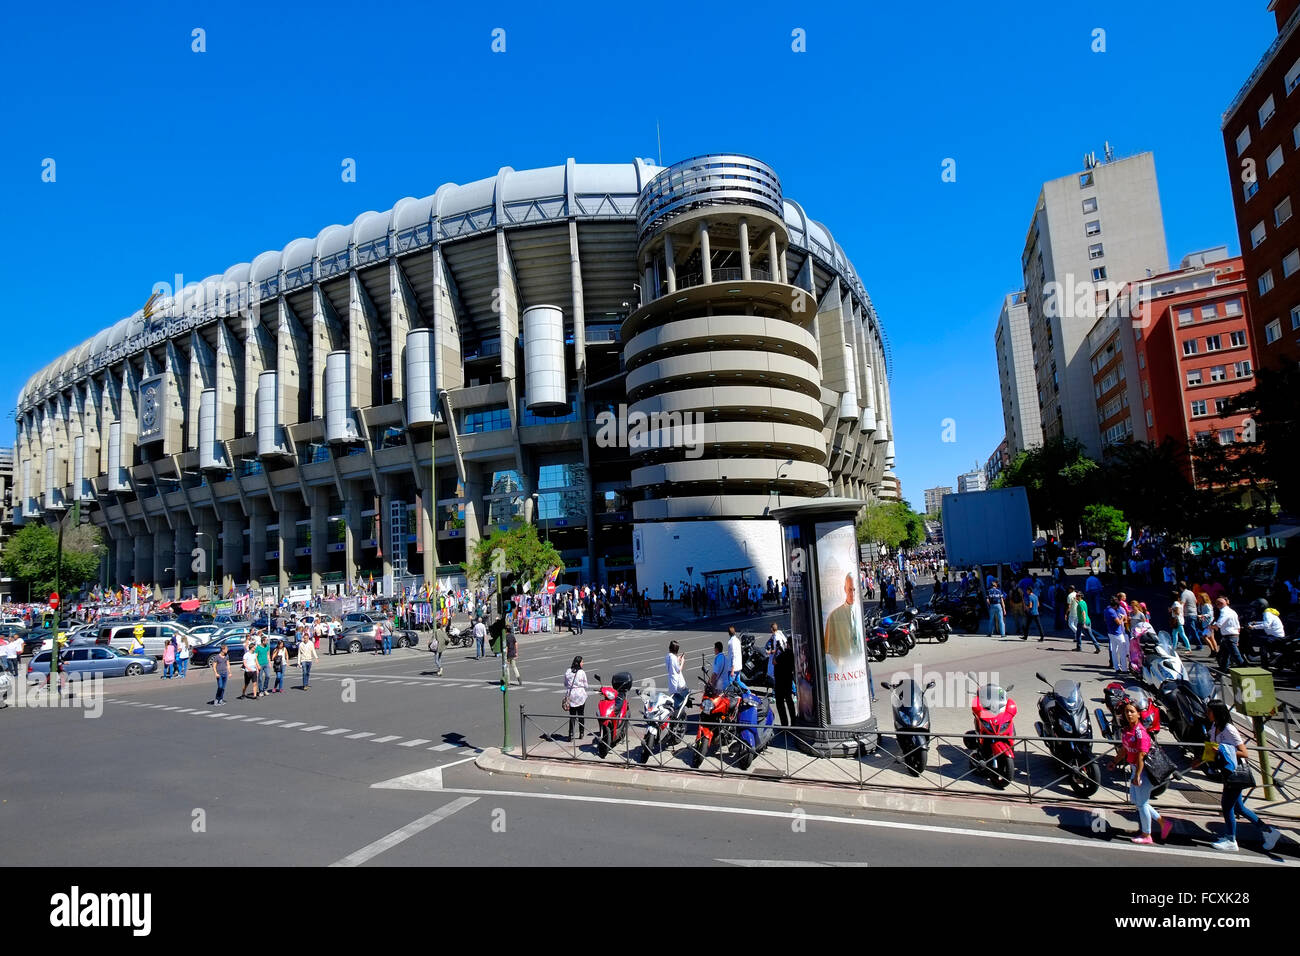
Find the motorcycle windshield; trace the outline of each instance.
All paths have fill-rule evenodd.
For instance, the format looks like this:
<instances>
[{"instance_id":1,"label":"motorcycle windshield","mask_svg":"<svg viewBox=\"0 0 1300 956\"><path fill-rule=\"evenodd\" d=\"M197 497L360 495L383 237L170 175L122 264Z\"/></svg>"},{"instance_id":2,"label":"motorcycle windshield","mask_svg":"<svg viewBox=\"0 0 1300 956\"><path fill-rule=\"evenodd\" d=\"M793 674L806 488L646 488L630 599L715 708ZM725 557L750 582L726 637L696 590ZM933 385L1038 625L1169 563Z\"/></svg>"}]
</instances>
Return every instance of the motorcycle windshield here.
<instances>
[{"instance_id":1,"label":"motorcycle windshield","mask_svg":"<svg viewBox=\"0 0 1300 956\"><path fill-rule=\"evenodd\" d=\"M904 679L900 684L897 690L900 700L900 709L919 711L924 705L924 691L916 682L910 679Z\"/></svg>"},{"instance_id":2,"label":"motorcycle windshield","mask_svg":"<svg viewBox=\"0 0 1300 956\"><path fill-rule=\"evenodd\" d=\"M1082 698L1079 684L1073 681L1061 680L1053 685L1052 692L1061 699L1069 711L1074 711L1082 707Z\"/></svg>"},{"instance_id":3,"label":"motorcycle windshield","mask_svg":"<svg viewBox=\"0 0 1300 956\"><path fill-rule=\"evenodd\" d=\"M1186 667L1186 679L1195 692L1204 700L1208 700L1214 695L1215 685L1213 675L1205 665L1199 662L1191 662Z\"/></svg>"},{"instance_id":4,"label":"motorcycle windshield","mask_svg":"<svg viewBox=\"0 0 1300 956\"><path fill-rule=\"evenodd\" d=\"M1156 636L1156 641L1157 647L1164 650L1171 656L1176 655L1176 649L1174 641L1171 635L1165 631L1160 631Z\"/></svg>"}]
</instances>

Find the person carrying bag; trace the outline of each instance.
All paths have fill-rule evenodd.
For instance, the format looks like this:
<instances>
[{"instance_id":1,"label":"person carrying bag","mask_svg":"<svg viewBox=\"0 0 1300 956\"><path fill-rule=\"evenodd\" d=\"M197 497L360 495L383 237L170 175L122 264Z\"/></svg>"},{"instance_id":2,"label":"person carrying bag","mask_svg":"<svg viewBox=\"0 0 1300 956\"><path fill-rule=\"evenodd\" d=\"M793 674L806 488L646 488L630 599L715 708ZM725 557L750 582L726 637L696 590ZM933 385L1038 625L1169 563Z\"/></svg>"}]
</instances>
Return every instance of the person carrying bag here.
<instances>
[{"instance_id":1,"label":"person carrying bag","mask_svg":"<svg viewBox=\"0 0 1300 956\"><path fill-rule=\"evenodd\" d=\"M1192 769L1212 760L1219 768L1218 776L1224 783L1221 806L1225 824L1225 835L1213 844L1214 849L1230 852L1238 851L1236 836L1236 819L1238 811L1260 829L1264 851L1271 851L1281 836L1276 828L1266 825L1255 813L1245 806L1244 792L1254 788L1256 783L1248 762L1249 754L1242 736L1232 722L1229 708L1220 700L1213 700L1208 705L1211 721L1209 740L1202 754L1192 763Z\"/></svg>"}]
</instances>

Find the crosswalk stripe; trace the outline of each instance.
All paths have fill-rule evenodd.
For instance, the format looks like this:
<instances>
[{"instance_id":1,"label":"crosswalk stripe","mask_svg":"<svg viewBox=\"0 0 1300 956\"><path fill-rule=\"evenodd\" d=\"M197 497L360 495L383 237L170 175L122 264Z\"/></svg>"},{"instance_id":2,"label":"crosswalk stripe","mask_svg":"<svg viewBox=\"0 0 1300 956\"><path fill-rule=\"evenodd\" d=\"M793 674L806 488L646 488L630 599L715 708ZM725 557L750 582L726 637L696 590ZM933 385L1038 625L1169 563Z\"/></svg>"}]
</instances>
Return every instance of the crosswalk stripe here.
<instances>
[{"instance_id":1,"label":"crosswalk stripe","mask_svg":"<svg viewBox=\"0 0 1300 956\"><path fill-rule=\"evenodd\" d=\"M360 739L374 736L374 734L370 732L359 732L357 733L348 735L346 739Z\"/></svg>"},{"instance_id":2,"label":"crosswalk stripe","mask_svg":"<svg viewBox=\"0 0 1300 956\"><path fill-rule=\"evenodd\" d=\"M410 740L403 742L397 746L406 747L416 747L430 742L428 739L415 738Z\"/></svg>"},{"instance_id":3,"label":"crosswalk stripe","mask_svg":"<svg viewBox=\"0 0 1300 956\"><path fill-rule=\"evenodd\" d=\"M339 728L327 731L326 731L324 735L329 736L335 735L344 734L348 733L350 729L346 728Z\"/></svg>"},{"instance_id":4,"label":"crosswalk stripe","mask_svg":"<svg viewBox=\"0 0 1300 956\"><path fill-rule=\"evenodd\" d=\"M259 723L266 720L266 718L258 717L249 717L245 720L250 723Z\"/></svg>"},{"instance_id":5,"label":"crosswalk stripe","mask_svg":"<svg viewBox=\"0 0 1300 956\"><path fill-rule=\"evenodd\" d=\"M375 738L370 742L385 743L400 739L400 735L389 735Z\"/></svg>"},{"instance_id":6,"label":"crosswalk stripe","mask_svg":"<svg viewBox=\"0 0 1300 956\"><path fill-rule=\"evenodd\" d=\"M284 723L282 725L282 729L290 729L303 726L305 724L302 722L298 722L294 721L296 722Z\"/></svg>"},{"instance_id":7,"label":"crosswalk stripe","mask_svg":"<svg viewBox=\"0 0 1300 956\"><path fill-rule=\"evenodd\" d=\"M269 726L271 725L280 724L284 722L282 719L271 719L265 721L265 725Z\"/></svg>"},{"instance_id":8,"label":"crosswalk stripe","mask_svg":"<svg viewBox=\"0 0 1300 956\"><path fill-rule=\"evenodd\" d=\"M428 748L431 751L436 751L440 752L456 748L458 746L452 743L444 742L444 743Z\"/></svg>"},{"instance_id":9,"label":"crosswalk stripe","mask_svg":"<svg viewBox=\"0 0 1300 956\"><path fill-rule=\"evenodd\" d=\"M312 732L320 730L328 725L312 725L301 728L301 732Z\"/></svg>"}]
</instances>

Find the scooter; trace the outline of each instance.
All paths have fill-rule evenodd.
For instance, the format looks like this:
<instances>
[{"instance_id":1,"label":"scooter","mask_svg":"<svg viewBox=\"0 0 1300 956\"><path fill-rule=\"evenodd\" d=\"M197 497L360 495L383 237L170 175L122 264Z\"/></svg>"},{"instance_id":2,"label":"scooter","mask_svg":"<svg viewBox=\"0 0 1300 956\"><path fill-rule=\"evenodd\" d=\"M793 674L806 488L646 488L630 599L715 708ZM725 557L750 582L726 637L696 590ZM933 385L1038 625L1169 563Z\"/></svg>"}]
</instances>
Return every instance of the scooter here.
<instances>
[{"instance_id":1,"label":"scooter","mask_svg":"<svg viewBox=\"0 0 1300 956\"><path fill-rule=\"evenodd\" d=\"M1011 783L1014 771L1014 719L1018 708L1009 693L1015 685L1010 684L1005 688L993 683L980 686L972 674L967 677L977 690L972 703L974 730L964 736L964 743L976 771L987 778L996 789L1003 789Z\"/></svg>"},{"instance_id":2,"label":"scooter","mask_svg":"<svg viewBox=\"0 0 1300 956\"><path fill-rule=\"evenodd\" d=\"M1104 688L1103 695L1109 715L1099 707L1095 711L1101 735L1119 747L1121 742L1122 712L1125 705L1131 702L1138 709L1140 722L1155 742L1155 737L1161 730L1160 711L1153 698L1139 686L1125 687L1120 681L1113 681ZM1168 787L1170 781L1166 780L1152 788L1152 798L1161 795Z\"/></svg>"},{"instance_id":3,"label":"scooter","mask_svg":"<svg viewBox=\"0 0 1300 956\"><path fill-rule=\"evenodd\" d=\"M740 694L735 715L736 743L732 748L738 769L745 770L751 766L756 756L769 745L774 735L773 727L775 712L771 704L771 697L758 697L742 681L736 680L732 689L739 688Z\"/></svg>"},{"instance_id":4,"label":"scooter","mask_svg":"<svg viewBox=\"0 0 1300 956\"><path fill-rule=\"evenodd\" d=\"M905 611L902 618L909 628L914 641L926 638L932 638L942 643L947 641L951 633L952 627L949 615L919 610L913 606L909 606Z\"/></svg>"},{"instance_id":5,"label":"scooter","mask_svg":"<svg viewBox=\"0 0 1300 956\"><path fill-rule=\"evenodd\" d=\"M900 619L892 617L881 617L878 612L867 617L864 621L864 626L870 631L883 631L884 642L888 653L892 653L898 657L906 656L915 643L908 626Z\"/></svg>"},{"instance_id":6,"label":"scooter","mask_svg":"<svg viewBox=\"0 0 1300 956\"><path fill-rule=\"evenodd\" d=\"M882 625L876 625L867 627L867 636L865 644L866 655L871 662L882 662L887 659L889 652L888 630Z\"/></svg>"},{"instance_id":7,"label":"scooter","mask_svg":"<svg viewBox=\"0 0 1300 956\"><path fill-rule=\"evenodd\" d=\"M720 742L720 732L724 723L735 722L738 700L738 693L733 697L732 689L739 690L734 683L727 688L717 688L709 689L709 676L706 666L702 668L703 674L700 678L706 685L705 694L700 706L700 713L697 723L696 737L686 758L687 763L693 767L699 767L712 748L715 742Z\"/></svg>"},{"instance_id":8,"label":"scooter","mask_svg":"<svg viewBox=\"0 0 1300 956\"><path fill-rule=\"evenodd\" d=\"M930 744L931 715L924 694L936 686L933 679L923 689L909 677L893 683L881 681L881 687L892 692L891 699L896 738L904 763L915 776L921 776L926 769Z\"/></svg>"},{"instance_id":9,"label":"scooter","mask_svg":"<svg viewBox=\"0 0 1300 956\"><path fill-rule=\"evenodd\" d=\"M741 635L742 652L741 656L742 660L741 674L747 684L765 686L769 684L769 680L767 676L767 659L766 654L755 646L755 639L753 634L747 632Z\"/></svg>"},{"instance_id":10,"label":"scooter","mask_svg":"<svg viewBox=\"0 0 1300 956\"><path fill-rule=\"evenodd\" d=\"M1047 741L1048 750L1057 761L1070 770L1069 785L1076 794L1088 798L1100 788L1100 772L1093 754L1093 739L1091 722L1079 683L1071 680L1062 680L1053 684L1038 672L1036 677L1051 688L1038 701L1039 721L1034 725L1038 735L1045 738L1062 738Z\"/></svg>"},{"instance_id":11,"label":"scooter","mask_svg":"<svg viewBox=\"0 0 1300 956\"><path fill-rule=\"evenodd\" d=\"M1192 662L1186 665L1184 675L1165 681L1154 692L1163 714L1163 718L1175 740L1193 745L1199 745L1207 740L1206 728L1209 720L1208 702L1214 697L1216 688L1213 675L1205 665L1199 662Z\"/></svg>"},{"instance_id":12,"label":"scooter","mask_svg":"<svg viewBox=\"0 0 1300 956\"><path fill-rule=\"evenodd\" d=\"M1175 681L1185 677L1185 666L1178 654L1172 637L1166 632L1158 632L1154 656L1146 663L1141 672L1142 682L1155 691L1168 681Z\"/></svg>"},{"instance_id":13,"label":"scooter","mask_svg":"<svg viewBox=\"0 0 1300 956\"><path fill-rule=\"evenodd\" d=\"M451 626L446 629L447 636L446 647L455 647L459 646L468 647L473 644L473 636L472 627L459 628ZM428 648L431 652L437 650L436 636L430 638Z\"/></svg>"},{"instance_id":14,"label":"scooter","mask_svg":"<svg viewBox=\"0 0 1300 956\"><path fill-rule=\"evenodd\" d=\"M602 759L624 739L627 733L629 708L627 698L633 682L632 675L625 671L614 674L611 685L599 687L600 699L597 704L598 726L597 752ZM597 673L594 678L599 682L601 678Z\"/></svg>"},{"instance_id":15,"label":"scooter","mask_svg":"<svg viewBox=\"0 0 1300 956\"><path fill-rule=\"evenodd\" d=\"M647 763L653 754L667 749L684 738L687 708L694 706L694 698L688 694L682 700L680 706L675 706L673 695L661 692L652 696L648 692L642 695L644 714L647 724L638 762Z\"/></svg>"}]
</instances>

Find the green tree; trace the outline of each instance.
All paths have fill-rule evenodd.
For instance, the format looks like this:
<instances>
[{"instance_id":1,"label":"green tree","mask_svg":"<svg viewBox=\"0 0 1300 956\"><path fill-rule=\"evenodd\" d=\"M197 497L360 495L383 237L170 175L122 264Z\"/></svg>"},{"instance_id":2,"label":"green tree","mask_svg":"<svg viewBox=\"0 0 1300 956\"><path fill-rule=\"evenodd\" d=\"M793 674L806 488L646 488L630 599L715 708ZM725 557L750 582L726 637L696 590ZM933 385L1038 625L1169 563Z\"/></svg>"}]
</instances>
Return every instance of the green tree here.
<instances>
[{"instance_id":1,"label":"green tree","mask_svg":"<svg viewBox=\"0 0 1300 956\"><path fill-rule=\"evenodd\" d=\"M857 522L857 539L860 544L870 543L882 544L890 550L915 547L925 541L924 518L912 510L906 502L872 502L865 507Z\"/></svg>"},{"instance_id":2,"label":"green tree","mask_svg":"<svg viewBox=\"0 0 1300 956\"><path fill-rule=\"evenodd\" d=\"M1249 391L1229 398L1225 412L1229 414L1244 413L1248 416L1230 456L1237 483L1246 485L1258 502L1255 518L1262 524L1270 520L1275 501L1285 513L1300 513L1300 478L1295 467L1295 449L1300 446L1300 368L1290 366L1281 370L1260 370L1257 374L1255 387Z\"/></svg>"},{"instance_id":3,"label":"green tree","mask_svg":"<svg viewBox=\"0 0 1300 956\"><path fill-rule=\"evenodd\" d=\"M470 582L477 585L487 580L491 576L503 571L514 576L512 584L521 590L525 582L529 582L534 593L544 582L547 574L553 567L564 571L564 563L559 553L549 542L539 539L536 526L520 522L503 531L498 530L478 542L469 561L461 565Z\"/></svg>"},{"instance_id":4,"label":"green tree","mask_svg":"<svg viewBox=\"0 0 1300 956\"><path fill-rule=\"evenodd\" d=\"M56 587L57 530L42 523L25 524L6 544L0 563L4 573L14 579L16 595L25 599L29 585L33 600L46 598ZM64 536L60 585L65 591L81 590L81 586L98 578L101 557L104 551L99 532L92 524L66 528Z\"/></svg>"},{"instance_id":5,"label":"green tree","mask_svg":"<svg viewBox=\"0 0 1300 956\"><path fill-rule=\"evenodd\" d=\"M1100 502L1115 506L1135 525L1186 537L1194 532L1193 512L1189 507L1194 492L1188 476L1189 449L1167 437L1163 442L1125 442L1108 449L1096 486Z\"/></svg>"},{"instance_id":6,"label":"green tree","mask_svg":"<svg viewBox=\"0 0 1300 956\"><path fill-rule=\"evenodd\" d=\"M1025 487L1032 519L1036 526L1043 528L1061 527L1067 537L1078 527L1083 501L1092 500L1091 489L1097 478L1098 464L1084 454L1082 444L1076 440L1057 437L1039 446L1019 453L994 483L993 488Z\"/></svg>"},{"instance_id":7,"label":"green tree","mask_svg":"<svg viewBox=\"0 0 1300 956\"><path fill-rule=\"evenodd\" d=\"M1080 520L1083 533L1106 547L1107 551L1113 555L1117 554L1119 546L1123 543L1129 526L1122 511L1112 506L1103 504L1092 504L1083 509Z\"/></svg>"}]
</instances>

